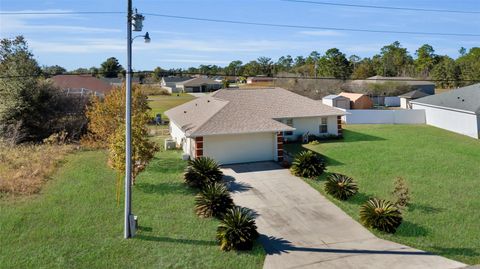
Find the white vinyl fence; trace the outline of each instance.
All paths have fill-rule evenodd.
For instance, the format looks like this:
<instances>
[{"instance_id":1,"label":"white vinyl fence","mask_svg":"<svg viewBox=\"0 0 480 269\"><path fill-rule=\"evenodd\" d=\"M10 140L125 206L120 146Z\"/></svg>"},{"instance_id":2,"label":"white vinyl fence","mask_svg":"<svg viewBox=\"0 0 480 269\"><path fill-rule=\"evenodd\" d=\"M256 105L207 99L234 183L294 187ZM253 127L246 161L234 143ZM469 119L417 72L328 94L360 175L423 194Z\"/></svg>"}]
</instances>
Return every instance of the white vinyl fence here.
<instances>
[{"instance_id":1,"label":"white vinyl fence","mask_svg":"<svg viewBox=\"0 0 480 269\"><path fill-rule=\"evenodd\" d=\"M343 121L348 124L426 124L425 115L425 110L421 109L411 109L409 110L345 110L348 114L342 117Z\"/></svg>"}]
</instances>

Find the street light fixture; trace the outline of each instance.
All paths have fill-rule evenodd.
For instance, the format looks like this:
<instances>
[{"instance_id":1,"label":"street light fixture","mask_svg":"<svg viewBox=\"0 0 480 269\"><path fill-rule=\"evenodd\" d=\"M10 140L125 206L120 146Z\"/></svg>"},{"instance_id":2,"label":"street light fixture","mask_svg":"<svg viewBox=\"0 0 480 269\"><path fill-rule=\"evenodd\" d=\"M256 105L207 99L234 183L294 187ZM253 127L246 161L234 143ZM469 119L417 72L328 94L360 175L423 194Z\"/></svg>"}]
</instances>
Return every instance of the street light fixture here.
<instances>
[{"instance_id":1,"label":"street light fixture","mask_svg":"<svg viewBox=\"0 0 480 269\"><path fill-rule=\"evenodd\" d=\"M136 231L137 217L132 214L131 209L131 195L132 173L132 149L131 145L132 141L131 136L131 102L132 80L132 44L134 39L141 36L132 37L132 31L142 31L144 16L138 13L136 9L134 14L132 8L132 0L127 0L127 60L126 83L126 101L125 118L126 132L125 136L126 140L125 149L125 207L124 230L124 238L127 239L133 237ZM151 41L148 31L143 37L147 44Z\"/></svg>"}]
</instances>

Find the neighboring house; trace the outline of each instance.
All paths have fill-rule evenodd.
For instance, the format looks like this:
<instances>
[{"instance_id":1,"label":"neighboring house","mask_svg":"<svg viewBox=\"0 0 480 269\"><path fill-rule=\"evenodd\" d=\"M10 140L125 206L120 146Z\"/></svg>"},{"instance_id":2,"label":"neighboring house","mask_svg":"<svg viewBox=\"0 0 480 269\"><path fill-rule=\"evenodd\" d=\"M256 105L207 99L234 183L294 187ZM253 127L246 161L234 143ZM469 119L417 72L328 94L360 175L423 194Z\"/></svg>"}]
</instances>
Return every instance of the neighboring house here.
<instances>
[{"instance_id":1,"label":"neighboring house","mask_svg":"<svg viewBox=\"0 0 480 269\"><path fill-rule=\"evenodd\" d=\"M406 109L412 109L411 101L420 98L425 97L431 95L419 90L414 90L407 93L398 96L400 99L400 107Z\"/></svg>"},{"instance_id":2,"label":"neighboring house","mask_svg":"<svg viewBox=\"0 0 480 269\"><path fill-rule=\"evenodd\" d=\"M476 138L479 138L480 126L480 83L439 94L425 97L411 101L412 107L414 109L425 109L426 123L437 127Z\"/></svg>"},{"instance_id":3,"label":"neighboring house","mask_svg":"<svg viewBox=\"0 0 480 269\"><path fill-rule=\"evenodd\" d=\"M334 107L345 109L350 109L350 99L346 97L337 95L329 95L322 98L322 103L329 106Z\"/></svg>"},{"instance_id":4,"label":"neighboring house","mask_svg":"<svg viewBox=\"0 0 480 269\"><path fill-rule=\"evenodd\" d=\"M162 77L160 84L163 88L167 89L170 93L174 93L178 92L178 90L176 86L177 83L186 81L192 79L191 77Z\"/></svg>"},{"instance_id":5,"label":"neighboring house","mask_svg":"<svg viewBox=\"0 0 480 269\"><path fill-rule=\"evenodd\" d=\"M194 78L184 81L176 83L176 87L179 92L209 92L217 90L222 88L223 84L208 78L198 77L200 78Z\"/></svg>"},{"instance_id":6,"label":"neighboring house","mask_svg":"<svg viewBox=\"0 0 480 269\"><path fill-rule=\"evenodd\" d=\"M435 94L435 84L431 82L427 81L415 80L415 78L409 77L392 77L374 76L363 80L355 80L351 82L351 86L358 87L363 87L369 84L381 84L395 82L400 85L404 85L409 86L410 89L415 90L419 90L423 92L431 95Z\"/></svg>"},{"instance_id":7,"label":"neighboring house","mask_svg":"<svg viewBox=\"0 0 480 269\"><path fill-rule=\"evenodd\" d=\"M102 77L101 80L113 86L119 87L117 86L122 86L126 79L118 77L116 78L108 78ZM140 83L140 79L137 77L132 77L132 83Z\"/></svg>"},{"instance_id":8,"label":"neighboring house","mask_svg":"<svg viewBox=\"0 0 480 269\"><path fill-rule=\"evenodd\" d=\"M356 93L350 93L342 92L338 95L350 99L350 108L353 109L371 109L373 106L373 102L370 97L364 94Z\"/></svg>"},{"instance_id":9,"label":"neighboring house","mask_svg":"<svg viewBox=\"0 0 480 269\"><path fill-rule=\"evenodd\" d=\"M307 98L281 88L270 88L268 89L231 90L222 89L216 92L180 105L165 112L170 120L170 129L171 135L178 145L182 147L184 152L192 158L203 156L211 157L223 164L263 161L283 161L283 140L295 140L307 134L318 135L342 135L341 122L341 117L345 112L322 104L318 101Z\"/></svg>"},{"instance_id":10,"label":"neighboring house","mask_svg":"<svg viewBox=\"0 0 480 269\"><path fill-rule=\"evenodd\" d=\"M247 84L262 83L272 83L274 82L274 78L268 77L248 77L246 81Z\"/></svg>"},{"instance_id":11,"label":"neighboring house","mask_svg":"<svg viewBox=\"0 0 480 269\"><path fill-rule=\"evenodd\" d=\"M113 89L111 85L97 78L90 75L58 75L50 78L54 85L64 90L67 94L71 94L90 95L103 96Z\"/></svg>"}]
</instances>

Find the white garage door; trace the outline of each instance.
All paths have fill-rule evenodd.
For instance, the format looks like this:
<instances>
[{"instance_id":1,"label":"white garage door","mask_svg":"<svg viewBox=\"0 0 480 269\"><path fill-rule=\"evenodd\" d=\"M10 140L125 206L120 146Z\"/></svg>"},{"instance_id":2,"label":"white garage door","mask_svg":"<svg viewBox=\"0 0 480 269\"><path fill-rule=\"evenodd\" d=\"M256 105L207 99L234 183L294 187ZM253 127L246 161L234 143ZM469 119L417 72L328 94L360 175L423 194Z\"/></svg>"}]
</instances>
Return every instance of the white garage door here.
<instances>
[{"instance_id":1,"label":"white garage door","mask_svg":"<svg viewBox=\"0 0 480 269\"><path fill-rule=\"evenodd\" d=\"M203 155L211 157L221 164L226 164L250 162L261 161L269 161L274 159L274 133L257 133L253 134L229 135L207 136L204 137L204 150Z\"/></svg>"}]
</instances>

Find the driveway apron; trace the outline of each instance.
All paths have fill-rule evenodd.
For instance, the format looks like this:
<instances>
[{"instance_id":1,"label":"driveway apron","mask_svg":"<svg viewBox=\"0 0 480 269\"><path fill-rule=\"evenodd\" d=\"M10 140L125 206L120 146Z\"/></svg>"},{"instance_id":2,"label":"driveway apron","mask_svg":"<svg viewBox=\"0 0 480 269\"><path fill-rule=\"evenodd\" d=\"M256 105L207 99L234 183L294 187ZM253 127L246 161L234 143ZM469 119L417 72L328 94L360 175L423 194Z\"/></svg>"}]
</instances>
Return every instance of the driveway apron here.
<instances>
[{"instance_id":1,"label":"driveway apron","mask_svg":"<svg viewBox=\"0 0 480 269\"><path fill-rule=\"evenodd\" d=\"M263 267L267 269L274 268L386 268L390 269L399 268L462 268L464 264L403 245L378 238L311 187L301 179L291 175L289 171L272 162L262 162L224 166L223 172L236 204L251 209L255 214L261 242L268 254Z\"/></svg>"}]
</instances>

